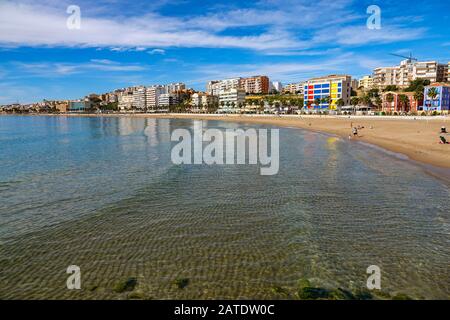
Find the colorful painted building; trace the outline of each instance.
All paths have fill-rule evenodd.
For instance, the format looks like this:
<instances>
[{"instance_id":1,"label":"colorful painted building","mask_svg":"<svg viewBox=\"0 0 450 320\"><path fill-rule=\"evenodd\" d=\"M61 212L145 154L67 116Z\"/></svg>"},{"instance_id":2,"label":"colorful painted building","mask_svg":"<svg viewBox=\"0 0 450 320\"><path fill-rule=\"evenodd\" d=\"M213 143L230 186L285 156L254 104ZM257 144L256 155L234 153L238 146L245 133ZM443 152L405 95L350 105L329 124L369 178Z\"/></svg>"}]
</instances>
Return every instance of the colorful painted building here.
<instances>
[{"instance_id":1,"label":"colorful painted building","mask_svg":"<svg viewBox=\"0 0 450 320\"><path fill-rule=\"evenodd\" d=\"M424 111L435 111L445 113L449 113L450 105L450 84L442 84L436 83L425 87L424 92Z\"/></svg>"},{"instance_id":2,"label":"colorful painted building","mask_svg":"<svg viewBox=\"0 0 450 320\"><path fill-rule=\"evenodd\" d=\"M382 112L398 112L402 113L417 112L422 104L422 100L416 101L414 92L400 92L402 93L397 92L389 91L382 94ZM401 97L405 95L406 99Z\"/></svg>"},{"instance_id":3,"label":"colorful painted building","mask_svg":"<svg viewBox=\"0 0 450 320\"><path fill-rule=\"evenodd\" d=\"M330 75L325 77L313 78L304 83L304 108L310 110L337 110L337 101L342 98L344 105L348 105L350 103L351 89L351 76L347 75ZM326 102L327 98L331 98L332 99ZM316 103L320 101L320 103Z\"/></svg>"}]
</instances>

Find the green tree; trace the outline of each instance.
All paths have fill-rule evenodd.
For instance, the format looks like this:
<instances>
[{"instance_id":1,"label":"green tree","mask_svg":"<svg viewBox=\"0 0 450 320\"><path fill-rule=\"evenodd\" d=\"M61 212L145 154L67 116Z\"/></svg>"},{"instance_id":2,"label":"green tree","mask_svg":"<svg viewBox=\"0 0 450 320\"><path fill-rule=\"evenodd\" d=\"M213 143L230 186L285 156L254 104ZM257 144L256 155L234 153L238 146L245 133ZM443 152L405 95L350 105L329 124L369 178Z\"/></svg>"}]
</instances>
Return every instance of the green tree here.
<instances>
[{"instance_id":1,"label":"green tree","mask_svg":"<svg viewBox=\"0 0 450 320\"><path fill-rule=\"evenodd\" d=\"M396 92L398 91L398 87L395 85L390 85L386 86L383 90L383 92L386 92L391 91Z\"/></svg>"},{"instance_id":2,"label":"green tree","mask_svg":"<svg viewBox=\"0 0 450 320\"><path fill-rule=\"evenodd\" d=\"M355 96L351 97L351 98L350 102L353 107L354 111L355 114L356 112L356 107L360 102L360 98L356 97L358 96Z\"/></svg>"},{"instance_id":3,"label":"green tree","mask_svg":"<svg viewBox=\"0 0 450 320\"><path fill-rule=\"evenodd\" d=\"M423 90L421 91L415 91L414 96L415 101L418 103L421 101L423 101L424 97L424 95Z\"/></svg>"},{"instance_id":4,"label":"green tree","mask_svg":"<svg viewBox=\"0 0 450 320\"><path fill-rule=\"evenodd\" d=\"M361 103L362 103L367 106L371 106L372 104L372 100L370 96L369 95L365 95L360 99Z\"/></svg>"},{"instance_id":5,"label":"green tree","mask_svg":"<svg viewBox=\"0 0 450 320\"><path fill-rule=\"evenodd\" d=\"M320 107L319 106L321 103L321 99L320 98L316 98L314 101L314 105L315 103L316 107Z\"/></svg>"},{"instance_id":6,"label":"green tree","mask_svg":"<svg viewBox=\"0 0 450 320\"><path fill-rule=\"evenodd\" d=\"M382 109L382 100L379 96L375 98L375 104L379 110Z\"/></svg>"},{"instance_id":7,"label":"green tree","mask_svg":"<svg viewBox=\"0 0 450 320\"><path fill-rule=\"evenodd\" d=\"M330 96L325 96L327 97L322 98L322 102L330 105L332 101L332 100Z\"/></svg>"},{"instance_id":8,"label":"green tree","mask_svg":"<svg viewBox=\"0 0 450 320\"><path fill-rule=\"evenodd\" d=\"M373 88L375 89L370 89L367 94L370 98L375 98L379 97L379 89Z\"/></svg>"},{"instance_id":9,"label":"green tree","mask_svg":"<svg viewBox=\"0 0 450 320\"><path fill-rule=\"evenodd\" d=\"M402 94L398 97L399 104L401 105L401 111L405 112L408 111L409 107L409 99L406 95Z\"/></svg>"},{"instance_id":10,"label":"green tree","mask_svg":"<svg viewBox=\"0 0 450 320\"><path fill-rule=\"evenodd\" d=\"M409 85L405 90L406 92L410 92L423 90L424 87L430 84L430 81L431 80L418 78L418 79L411 81Z\"/></svg>"},{"instance_id":11,"label":"green tree","mask_svg":"<svg viewBox=\"0 0 450 320\"><path fill-rule=\"evenodd\" d=\"M394 95L390 93L386 95L386 101L390 103L392 103L394 100Z\"/></svg>"}]
</instances>

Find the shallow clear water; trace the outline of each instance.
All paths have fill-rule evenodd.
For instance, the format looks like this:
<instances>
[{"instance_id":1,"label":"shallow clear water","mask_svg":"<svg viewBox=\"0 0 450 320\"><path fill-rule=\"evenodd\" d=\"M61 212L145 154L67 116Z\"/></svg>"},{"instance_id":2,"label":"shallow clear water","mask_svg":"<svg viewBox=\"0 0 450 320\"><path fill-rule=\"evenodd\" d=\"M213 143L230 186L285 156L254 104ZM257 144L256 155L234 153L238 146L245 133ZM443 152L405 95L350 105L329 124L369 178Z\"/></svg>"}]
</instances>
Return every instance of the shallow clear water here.
<instances>
[{"instance_id":1,"label":"shallow clear water","mask_svg":"<svg viewBox=\"0 0 450 320\"><path fill-rule=\"evenodd\" d=\"M181 127L192 128L194 121L184 120L122 118L34 117L2 116L0 122L0 298L55 298L118 299L127 298L127 293L117 293L112 290L118 280L137 277L137 290L147 298L281 298L272 290L276 285L294 292L299 278L308 278L317 286L329 287L360 288L365 286L368 265L378 265L382 270L382 289L392 294L401 292L416 298L450 299L450 206L448 185L425 173L414 164L365 145L329 136L297 129L280 129L280 172L274 176L260 176L258 167L253 165L228 165L218 166L192 165L176 166L170 162L170 131ZM66 268L73 264L81 267L82 290L68 290ZM203 126L212 128L269 127L216 121L203 121ZM189 285L181 290L172 285L176 278L189 278Z\"/></svg>"}]
</instances>

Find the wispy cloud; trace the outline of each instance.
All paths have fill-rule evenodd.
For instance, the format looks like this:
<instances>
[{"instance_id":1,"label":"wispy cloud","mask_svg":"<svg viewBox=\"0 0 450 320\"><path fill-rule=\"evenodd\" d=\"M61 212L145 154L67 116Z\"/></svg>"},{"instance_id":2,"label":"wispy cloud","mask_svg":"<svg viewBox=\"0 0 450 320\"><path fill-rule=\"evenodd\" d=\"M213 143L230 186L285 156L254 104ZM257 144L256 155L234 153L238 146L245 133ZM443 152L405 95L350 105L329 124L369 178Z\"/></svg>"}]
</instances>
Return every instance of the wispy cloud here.
<instances>
[{"instance_id":1,"label":"wispy cloud","mask_svg":"<svg viewBox=\"0 0 450 320\"><path fill-rule=\"evenodd\" d=\"M324 30L320 32L314 37L313 41L317 43L325 43L329 41L333 41L338 44L345 45L364 45L388 43L409 40L418 39L425 33L426 29L422 28L409 29L395 26L383 26L380 30L375 29L373 30L369 29L364 26L347 26L337 29L334 33Z\"/></svg>"},{"instance_id":2,"label":"wispy cloud","mask_svg":"<svg viewBox=\"0 0 450 320\"><path fill-rule=\"evenodd\" d=\"M49 77L55 77L73 74L83 73L92 71L115 72L137 72L147 70L148 66L133 64L124 64L106 59L93 59L88 62L81 63L77 63L43 62L35 63L13 62L12 64L20 73L30 74L34 76Z\"/></svg>"},{"instance_id":3,"label":"wispy cloud","mask_svg":"<svg viewBox=\"0 0 450 320\"><path fill-rule=\"evenodd\" d=\"M163 55L165 54L165 50L163 49L154 49L152 50L147 52L152 55L158 54Z\"/></svg>"}]
</instances>

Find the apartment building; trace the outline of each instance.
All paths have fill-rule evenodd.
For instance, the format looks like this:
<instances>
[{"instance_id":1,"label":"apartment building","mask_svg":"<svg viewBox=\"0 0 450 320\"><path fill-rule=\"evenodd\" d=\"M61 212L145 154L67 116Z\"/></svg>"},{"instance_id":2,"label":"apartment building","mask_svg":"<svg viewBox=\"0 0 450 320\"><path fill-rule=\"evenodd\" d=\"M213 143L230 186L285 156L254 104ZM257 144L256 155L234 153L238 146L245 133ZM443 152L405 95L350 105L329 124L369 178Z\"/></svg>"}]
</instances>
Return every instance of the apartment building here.
<instances>
[{"instance_id":1,"label":"apartment building","mask_svg":"<svg viewBox=\"0 0 450 320\"><path fill-rule=\"evenodd\" d=\"M146 88L146 102L147 108L153 109L157 109L160 95L164 94L166 89L165 90L164 86L157 85L149 87Z\"/></svg>"},{"instance_id":2,"label":"apartment building","mask_svg":"<svg viewBox=\"0 0 450 320\"><path fill-rule=\"evenodd\" d=\"M253 77L243 78L241 79L239 85L240 85L240 89L244 90L246 93L251 94L268 94L269 92L269 78L266 76L251 76Z\"/></svg>"},{"instance_id":3,"label":"apartment building","mask_svg":"<svg viewBox=\"0 0 450 320\"><path fill-rule=\"evenodd\" d=\"M303 95L304 93L304 82L300 82L298 83L293 83L287 84L284 88L284 92L287 92L292 94L296 94Z\"/></svg>"},{"instance_id":4,"label":"apartment building","mask_svg":"<svg viewBox=\"0 0 450 320\"><path fill-rule=\"evenodd\" d=\"M450 62L448 62L448 64L446 68L444 68L444 82L450 82Z\"/></svg>"},{"instance_id":5,"label":"apartment building","mask_svg":"<svg viewBox=\"0 0 450 320\"><path fill-rule=\"evenodd\" d=\"M444 81L445 74L448 73L448 65L440 64L436 61L421 61L423 62L408 60L402 60L399 66L375 68L373 74L373 78L374 86L381 89L389 85L393 85L404 88L408 86L411 81L418 79L425 79L430 81L431 83Z\"/></svg>"},{"instance_id":6,"label":"apartment building","mask_svg":"<svg viewBox=\"0 0 450 320\"><path fill-rule=\"evenodd\" d=\"M125 91L120 94L118 98L118 106L119 110L128 110L132 109L134 99L133 96L133 92L131 91Z\"/></svg>"},{"instance_id":7,"label":"apartment building","mask_svg":"<svg viewBox=\"0 0 450 320\"><path fill-rule=\"evenodd\" d=\"M220 81L220 90L223 91L229 90L232 89L239 89L241 88L241 84L242 78L238 77L239 78L235 78L225 79Z\"/></svg>"},{"instance_id":8,"label":"apartment building","mask_svg":"<svg viewBox=\"0 0 450 320\"><path fill-rule=\"evenodd\" d=\"M138 87L133 90L132 98L133 97L132 107L136 109L144 110L146 107L146 88L144 87Z\"/></svg>"},{"instance_id":9,"label":"apartment building","mask_svg":"<svg viewBox=\"0 0 450 320\"><path fill-rule=\"evenodd\" d=\"M194 107L206 107L212 105L213 105L219 102L219 98L218 96L214 96L204 92L199 92L191 95L191 102L190 104Z\"/></svg>"},{"instance_id":10,"label":"apartment building","mask_svg":"<svg viewBox=\"0 0 450 320\"><path fill-rule=\"evenodd\" d=\"M171 83L164 86L165 88L165 93L175 93L186 90L186 86L185 84L180 82L181 83Z\"/></svg>"},{"instance_id":11,"label":"apartment building","mask_svg":"<svg viewBox=\"0 0 450 320\"><path fill-rule=\"evenodd\" d=\"M358 88L361 88L365 90L369 90L373 88L374 84L374 80L372 76L367 75L358 80Z\"/></svg>"},{"instance_id":12,"label":"apartment building","mask_svg":"<svg viewBox=\"0 0 450 320\"><path fill-rule=\"evenodd\" d=\"M222 90L219 93L219 111L226 112L232 112L236 111L237 108L245 103L245 99L246 95L245 91L241 89L237 89L233 88L234 89Z\"/></svg>"},{"instance_id":13,"label":"apartment building","mask_svg":"<svg viewBox=\"0 0 450 320\"><path fill-rule=\"evenodd\" d=\"M273 82L270 82L269 91L270 92L274 90L277 92L282 92L283 88L282 83L277 81Z\"/></svg>"},{"instance_id":14,"label":"apartment building","mask_svg":"<svg viewBox=\"0 0 450 320\"><path fill-rule=\"evenodd\" d=\"M206 92L211 95L215 95L218 96L220 92L232 89L238 89L242 90L246 93L253 94L267 94L269 91L269 87L270 83L268 77L259 75L246 78L239 77L220 80L209 81L206 86Z\"/></svg>"},{"instance_id":15,"label":"apartment building","mask_svg":"<svg viewBox=\"0 0 450 320\"><path fill-rule=\"evenodd\" d=\"M450 84L435 83L428 86L426 86L424 90L424 111L435 111L444 113L448 114L450 109Z\"/></svg>"},{"instance_id":16,"label":"apartment building","mask_svg":"<svg viewBox=\"0 0 450 320\"><path fill-rule=\"evenodd\" d=\"M304 85L304 107L310 109L324 109L335 110L337 107L337 101L341 98L346 106L350 103L352 78L348 75L329 75L329 76L314 78L307 81ZM332 98L330 103L321 100L328 97ZM316 106L316 100L319 99L320 103Z\"/></svg>"},{"instance_id":17,"label":"apartment building","mask_svg":"<svg viewBox=\"0 0 450 320\"><path fill-rule=\"evenodd\" d=\"M417 101L414 96L415 96L415 92L405 92L401 93L389 91L382 93L381 97L382 101L382 112L404 112L406 113L411 112L417 112L423 101ZM406 96L406 100L402 100L402 96Z\"/></svg>"},{"instance_id":18,"label":"apartment building","mask_svg":"<svg viewBox=\"0 0 450 320\"><path fill-rule=\"evenodd\" d=\"M220 80L212 80L214 81L209 81L206 86L206 93L207 93L211 95L218 96L220 91Z\"/></svg>"},{"instance_id":19,"label":"apartment building","mask_svg":"<svg viewBox=\"0 0 450 320\"><path fill-rule=\"evenodd\" d=\"M179 99L177 94L171 93L164 93L160 95L158 99L158 108L166 109L171 106L177 105L179 103Z\"/></svg>"}]
</instances>

